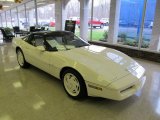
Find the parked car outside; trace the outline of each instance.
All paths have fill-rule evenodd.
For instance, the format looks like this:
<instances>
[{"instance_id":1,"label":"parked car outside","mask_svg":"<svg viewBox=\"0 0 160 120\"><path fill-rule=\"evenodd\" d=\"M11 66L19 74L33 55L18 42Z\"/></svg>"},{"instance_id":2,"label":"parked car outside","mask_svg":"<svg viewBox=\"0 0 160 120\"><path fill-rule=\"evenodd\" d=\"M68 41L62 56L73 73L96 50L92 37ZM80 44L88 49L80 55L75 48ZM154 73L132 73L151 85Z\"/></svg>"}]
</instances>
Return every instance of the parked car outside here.
<instances>
[{"instance_id":1,"label":"parked car outside","mask_svg":"<svg viewBox=\"0 0 160 120\"><path fill-rule=\"evenodd\" d=\"M49 27L50 23L51 22L41 22L40 24L41 26L45 26Z\"/></svg>"},{"instance_id":2,"label":"parked car outside","mask_svg":"<svg viewBox=\"0 0 160 120\"><path fill-rule=\"evenodd\" d=\"M98 28L103 28L105 24L103 23L105 22L102 22L96 18L92 18L94 19L92 21L91 18L88 18L88 26L91 27L92 25L93 28L100 27ZM78 26L79 28L80 26L80 20L77 20L76 23Z\"/></svg>"},{"instance_id":3,"label":"parked car outside","mask_svg":"<svg viewBox=\"0 0 160 120\"><path fill-rule=\"evenodd\" d=\"M55 27L55 20L54 18L51 22L50 20L49 26L51 27Z\"/></svg>"},{"instance_id":4,"label":"parked car outside","mask_svg":"<svg viewBox=\"0 0 160 120\"><path fill-rule=\"evenodd\" d=\"M98 27L103 28L104 26L104 22L102 22L96 18L93 18L92 21L90 17L89 20L89 22L88 23L90 27L92 23L92 27L94 28Z\"/></svg>"},{"instance_id":5,"label":"parked car outside","mask_svg":"<svg viewBox=\"0 0 160 120\"><path fill-rule=\"evenodd\" d=\"M148 27L151 28L153 28L153 21L151 21Z\"/></svg>"},{"instance_id":6,"label":"parked car outside","mask_svg":"<svg viewBox=\"0 0 160 120\"><path fill-rule=\"evenodd\" d=\"M104 23L104 25L108 26L109 24L109 18L102 18L101 17L100 22Z\"/></svg>"}]
</instances>

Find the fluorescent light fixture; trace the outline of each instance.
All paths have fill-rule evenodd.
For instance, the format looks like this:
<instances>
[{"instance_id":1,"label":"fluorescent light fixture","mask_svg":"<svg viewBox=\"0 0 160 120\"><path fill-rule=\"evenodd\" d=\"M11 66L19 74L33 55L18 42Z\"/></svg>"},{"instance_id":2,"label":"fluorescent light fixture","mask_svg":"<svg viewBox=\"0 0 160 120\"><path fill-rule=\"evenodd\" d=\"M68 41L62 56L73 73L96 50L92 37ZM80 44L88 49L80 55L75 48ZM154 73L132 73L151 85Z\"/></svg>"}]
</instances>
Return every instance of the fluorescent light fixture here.
<instances>
[{"instance_id":1,"label":"fluorescent light fixture","mask_svg":"<svg viewBox=\"0 0 160 120\"><path fill-rule=\"evenodd\" d=\"M14 0L0 0L0 1L5 2L5 1L8 2L14 2Z\"/></svg>"},{"instance_id":2,"label":"fluorescent light fixture","mask_svg":"<svg viewBox=\"0 0 160 120\"><path fill-rule=\"evenodd\" d=\"M4 5L3 4L4 9L5 7L9 7L10 6Z\"/></svg>"}]
</instances>

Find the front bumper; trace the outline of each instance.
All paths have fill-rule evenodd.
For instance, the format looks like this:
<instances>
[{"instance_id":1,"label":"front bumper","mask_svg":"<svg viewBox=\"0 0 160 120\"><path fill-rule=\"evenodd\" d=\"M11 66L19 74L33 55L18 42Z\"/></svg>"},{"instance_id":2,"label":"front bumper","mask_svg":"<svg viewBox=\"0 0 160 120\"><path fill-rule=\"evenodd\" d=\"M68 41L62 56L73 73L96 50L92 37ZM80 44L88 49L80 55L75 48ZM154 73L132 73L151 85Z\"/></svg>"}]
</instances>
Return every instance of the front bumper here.
<instances>
[{"instance_id":1,"label":"front bumper","mask_svg":"<svg viewBox=\"0 0 160 120\"><path fill-rule=\"evenodd\" d=\"M106 98L114 100L123 100L133 95L139 90L143 87L144 83L145 83L146 77L144 74L140 79L135 78L135 77L133 78L132 76L128 76L120 80L114 82L108 86L106 87L104 87L96 85L96 87L99 89L96 89L92 87L89 86L95 86L95 84L89 83L87 83L87 87L88 95L91 96ZM130 82L133 81L135 82Z\"/></svg>"}]
</instances>

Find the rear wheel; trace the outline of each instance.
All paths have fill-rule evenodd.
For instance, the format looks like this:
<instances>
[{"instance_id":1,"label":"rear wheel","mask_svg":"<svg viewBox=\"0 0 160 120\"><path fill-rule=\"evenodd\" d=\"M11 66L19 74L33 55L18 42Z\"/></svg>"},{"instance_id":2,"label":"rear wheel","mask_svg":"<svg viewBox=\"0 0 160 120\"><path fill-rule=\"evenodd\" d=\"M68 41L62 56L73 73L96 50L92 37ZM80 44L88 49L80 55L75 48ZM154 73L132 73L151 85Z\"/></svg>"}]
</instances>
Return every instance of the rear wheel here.
<instances>
[{"instance_id":1,"label":"rear wheel","mask_svg":"<svg viewBox=\"0 0 160 120\"><path fill-rule=\"evenodd\" d=\"M29 63L27 63L24 57L23 53L21 49L19 49L16 51L18 64L21 66L19 67L25 68L29 67Z\"/></svg>"},{"instance_id":2,"label":"rear wheel","mask_svg":"<svg viewBox=\"0 0 160 120\"><path fill-rule=\"evenodd\" d=\"M83 98L87 95L85 82L84 81L80 74L77 72L71 69L70 69L68 70L67 70L63 73L62 78L64 88L67 94L71 97L75 99Z\"/></svg>"}]
</instances>

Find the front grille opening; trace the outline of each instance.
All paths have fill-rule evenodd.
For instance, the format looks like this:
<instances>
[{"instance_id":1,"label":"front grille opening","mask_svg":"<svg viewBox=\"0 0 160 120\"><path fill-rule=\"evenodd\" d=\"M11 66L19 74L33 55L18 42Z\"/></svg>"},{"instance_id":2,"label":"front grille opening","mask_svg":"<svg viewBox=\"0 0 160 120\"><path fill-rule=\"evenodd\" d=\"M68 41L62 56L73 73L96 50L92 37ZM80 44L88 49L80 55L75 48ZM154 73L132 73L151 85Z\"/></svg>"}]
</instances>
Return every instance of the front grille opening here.
<instances>
[{"instance_id":1,"label":"front grille opening","mask_svg":"<svg viewBox=\"0 0 160 120\"><path fill-rule=\"evenodd\" d=\"M130 89L131 89L135 86L133 85L119 92L122 93L129 90Z\"/></svg>"}]
</instances>

